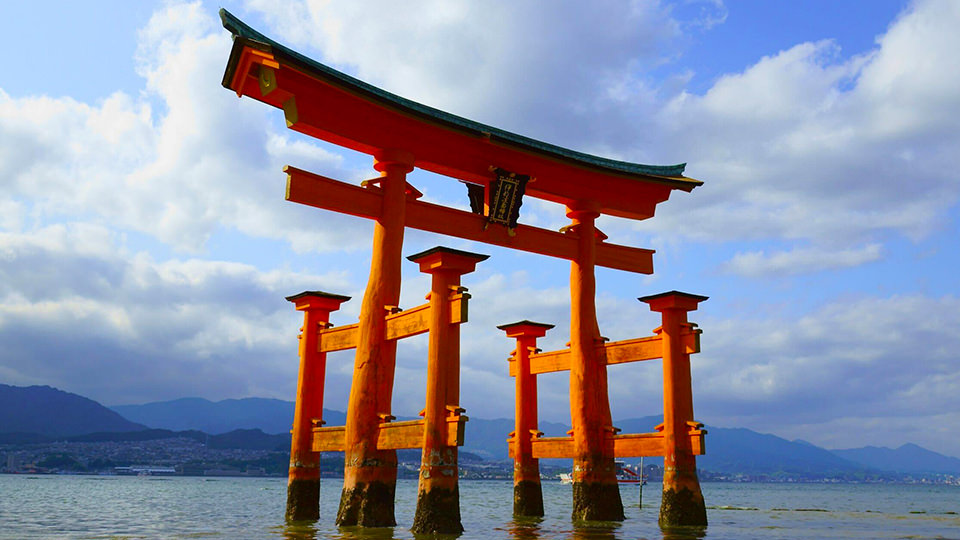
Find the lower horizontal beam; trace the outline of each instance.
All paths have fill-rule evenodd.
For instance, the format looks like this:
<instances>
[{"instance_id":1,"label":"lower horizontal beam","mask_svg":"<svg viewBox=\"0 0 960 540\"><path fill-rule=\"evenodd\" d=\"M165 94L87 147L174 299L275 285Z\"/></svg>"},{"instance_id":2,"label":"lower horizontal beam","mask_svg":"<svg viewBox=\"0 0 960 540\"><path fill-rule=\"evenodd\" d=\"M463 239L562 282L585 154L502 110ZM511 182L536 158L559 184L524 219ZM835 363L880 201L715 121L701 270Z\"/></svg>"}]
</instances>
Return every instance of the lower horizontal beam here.
<instances>
[{"instance_id":1,"label":"lower horizontal beam","mask_svg":"<svg viewBox=\"0 0 960 540\"><path fill-rule=\"evenodd\" d=\"M377 442L377 448L381 450L422 448L424 439L425 419L383 423L379 424L379 432ZM333 427L317 427L313 429L312 451L317 452L344 451L346 447L345 442L345 426L335 426ZM447 417L447 446L462 446L464 442L464 425L469 417L461 415Z\"/></svg>"},{"instance_id":2,"label":"lower horizontal beam","mask_svg":"<svg viewBox=\"0 0 960 540\"><path fill-rule=\"evenodd\" d=\"M664 434L658 432L654 433L612 435L607 437L606 441L613 456L618 458L637 457L653 457L664 456L667 451ZM532 439L532 458L575 458L574 445L574 439L570 437L543 437ZM703 455L705 451L704 436L707 432L703 430L694 430L689 432L692 455ZM514 446L511 441L510 448L510 456L514 457Z\"/></svg>"},{"instance_id":3,"label":"lower horizontal beam","mask_svg":"<svg viewBox=\"0 0 960 540\"><path fill-rule=\"evenodd\" d=\"M507 228L500 226L487 226L486 216L407 198L404 226L435 233L574 261L578 253L578 241L576 236L519 224L511 235ZM378 219L381 207L381 192L375 188L362 188L289 166L283 169L288 174L286 200L323 209L370 219ZM644 274L653 274L652 250L619 245L598 241L596 247L596 265L604 267Z\"/></svg>"}]
</instances>

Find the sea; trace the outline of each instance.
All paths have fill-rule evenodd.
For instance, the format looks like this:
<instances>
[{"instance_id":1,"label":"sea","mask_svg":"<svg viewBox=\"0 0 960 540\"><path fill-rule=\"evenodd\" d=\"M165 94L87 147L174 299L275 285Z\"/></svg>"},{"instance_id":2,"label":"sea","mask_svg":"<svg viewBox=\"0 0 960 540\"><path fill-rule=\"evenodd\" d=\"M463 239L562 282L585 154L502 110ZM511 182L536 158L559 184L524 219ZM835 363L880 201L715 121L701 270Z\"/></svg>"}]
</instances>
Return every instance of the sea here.
<instances>
[{"instance_id":1,"label":"sea","mask_svg":"<svg viewBox=\"0 0 960 540\"><path fill-rule=\"evenodd\" d=\"M571 522L571 486L551 481L543 484L546 517L542 519L516 519L512 517L512 484L508 481L463 480L460 485L462 522L466 531L458 538L466 540L533 539L770 539L960 539L960 485L703 483L702 487L708 510L709 525L704 529L661 530L657 524L661 485L620 485L627 519L623 522ZM398 526L389 528L338 528L334 523L342 481L323 478L321 489L321 519L315 522L284 523L286 480L282 478L127 477L122 476L0 475L0 539L37 539L413 539L409 530L416 506L416 480L399 480L397 489L396 512Z\"/></svg>"}]
</instances>

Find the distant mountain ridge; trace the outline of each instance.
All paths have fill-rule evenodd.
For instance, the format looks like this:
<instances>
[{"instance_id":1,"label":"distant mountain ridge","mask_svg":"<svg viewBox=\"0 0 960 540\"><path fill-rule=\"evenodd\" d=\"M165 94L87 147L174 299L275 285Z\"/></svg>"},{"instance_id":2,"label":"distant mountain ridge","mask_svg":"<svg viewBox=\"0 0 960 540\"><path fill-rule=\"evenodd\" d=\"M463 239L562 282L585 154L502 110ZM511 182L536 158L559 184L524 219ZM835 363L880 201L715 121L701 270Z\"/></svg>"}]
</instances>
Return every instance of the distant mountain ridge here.
<instances>
[{"instance_id":1,"label":"distant mountain ridge","mask_svg":"<svg viewBox=\"0 0 960 540\"><path fill-rule=\"evenodd\" d=\"M201 398L183 398L177 400L147 403L140 405L121 405L110 408L127 419L152 427L177 431L196 430L212 434L226 433L239 429L259 429L268 434L279 434L288 433L291 429L295 403L278 399L260 398L229 399L215 402ZM345 421L345 413L324 408L324 418L328 425L342 425Z\"/></svg>"},{"instance_id":2,"label":"distant mountain ridge","mask_svg":"<svg viewBox=\"0 0 960 540\"><path fill-rule=\"evenodd\" d=\"M108 409L89 399L48 387L14 387L0 384L0 443L41 442L60 437L75 441L90 440L132 441L183 436L194 438L201 437L212 446L270 449L288 448L294 403L277 399L251 398L214 402L200 398L187 398L164 402L119 406ZM895 449L871 447L830 451L801 440L793 441L743 428L722 428L707 426L706 454L697 459L699 468L715 473L744 474L774 478L788 475L833 476L852 479L879 473L960 474L960 459L939 454L912 444ZM473 454L487 460L508 460L506 438L515 426L512 419L487 419L470 418L465 435L464 455ZM614 425L627 433L651 432L663 419L659 416L615 420ZM568 428L565 424L541 422L539 428L549 436L563 436ZM324 409L324 417L328 425L344 425L344 412ZM646 463L658 463L658 458L650 458Z\"/></svg>"},{"instance_id":3,"label":"distant mountain ridge","mask_svg":"<svg viewBox=\"0 0 960 540\"><path fill-rule=\"evenodd\" d=\"M902 473L939 473L960 474L960 459L940 454L923 448L909 442L895 449L871 446L854 449L834 450L833 453L850 461L875 469L892 471Z\"/></svg>"},{"instance_id":4,"label":"distant mountain ridge","mask_svg":"<svg viewBox=\"0 0 960 540\"><path fill-rule=\"evenodd\" d=\"M143 430L147 427L134 422L90 399L47 386L36 386L20 387L0 384L0 433L36 434L53 437L78 435L95 432L122 432Z\"/></svg>"}]
</instances>

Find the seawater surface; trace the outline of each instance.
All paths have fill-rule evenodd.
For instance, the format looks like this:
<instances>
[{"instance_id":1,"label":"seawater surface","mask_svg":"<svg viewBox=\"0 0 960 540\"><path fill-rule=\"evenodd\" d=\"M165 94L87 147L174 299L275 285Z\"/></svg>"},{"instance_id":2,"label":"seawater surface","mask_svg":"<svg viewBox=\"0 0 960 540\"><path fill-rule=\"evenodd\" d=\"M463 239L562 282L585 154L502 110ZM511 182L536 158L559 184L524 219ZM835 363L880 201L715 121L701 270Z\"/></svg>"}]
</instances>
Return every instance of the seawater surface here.
<instances>
[{"instance_id":1,"label":"seawater surface","mask_svg":"<svg viewBox=\"0 0 960 540\"><path fill-rule=\"evenodd\" d=\"M642 506L637 485L621 485L627 518L623 523L574 524L570 521L571 486L546 481L543 486L546 517L541 520L517 520L512 517L512 483L504 481L463 481L460 485L464 540L532 539L746 539L755 538L802 539L856 538L861 539L960 539L960 486L890 485L754 484L703 483L710 525L704 530L663 531L656 525L661 485L652 483L643 488ZM68 538L81 539L187 538L194 539L408 539L416 503L416 480L398 481L396 508L398 527L379 529L338 528L333 524L341 486L339 479L322 479L321 518L317 523L285 523L283 519L286 484L282 478L222 478L0 475L0 539Z\"/></svg>"}]
</instances>

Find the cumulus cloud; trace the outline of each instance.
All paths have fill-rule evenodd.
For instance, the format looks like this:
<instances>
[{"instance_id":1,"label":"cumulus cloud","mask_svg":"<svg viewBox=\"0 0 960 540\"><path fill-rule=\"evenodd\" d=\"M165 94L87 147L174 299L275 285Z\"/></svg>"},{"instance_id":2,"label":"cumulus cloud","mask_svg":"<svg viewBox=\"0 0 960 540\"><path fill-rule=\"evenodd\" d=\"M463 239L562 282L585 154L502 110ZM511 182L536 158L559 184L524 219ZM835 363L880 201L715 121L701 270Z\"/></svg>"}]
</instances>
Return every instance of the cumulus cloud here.
<instances>
[{"instance_id":1,"label":"cumulus cloud","mask_svg":"<svg viewBox=\"0 0 960 540\"><path fill-rule=\"evenodd\" d=\"M704 240L782 239L811 242L846 249L893 234L916 240L945 225L946 211L957 203L960 187L956 174L960 99L960 73L942 67L951 63L960 40L953 28L960 19L960 6L953 2L919 1L898 18L870 53L843 60L836 45L829 41L803 43L759 61L742 72L724 76L702 96L680 92L657 115L658 134L663 138L654 144L663 156L685 151L692 176L701 175L708 183L691 197L677 197L660 209L658 218L642 225L646 230Z\"/></svg>"},{"instance_id":2,"label":"cumulus cloud","mask_svg":"<svg viewBox=\"0 0 960 540\"><path fill-rule=\"evenodd\" d=\"M706 329L703 339L704 351L694 361L697 405L731 421L770 424L772 419L789 417L793 423L823 422L837 417L926 416L960 408L956 390L960 340L954 330L960 321L960 300L953 296L933 297L913 295L836 301L795 321L785 318L746 318L700 321Z\"/></svg>"},{"instance_id":3,"label":"cumulus cloud","mask_svg":"<svg viewBox=\"0 0 960 540\"><path fill-rule=\"evenodd\" d=\"M296 382L298 315L282 297L297 291L319 289L348 290L356 286L339 274L314 275L281 270L263 271L247 264L194 259L157 261L145 253L127 253L122 244L122 236L104 227L79 223L45 227L28 233L0 233L0 341L5 345L0 367L5 382L12 384L50 384L113 404L196 395L222 398L249 395L289 397Z\"/></svg>"},{"instance_id":4,"label":"cumulus cloud","mask_svg":"<svg viewBox=\"0 0 960 540\"><path fill-rule=\"evenodd\" d=\"M800 248L789 251L782 251L771 253L760 251L738 253L721 267L724 271L747 277L784 276L808 273L830 269L853 267L878 260L882 257L882 247L878 244L871 244L860 248L834 251L820 248Z\"/></svg>"},{"instance_id":5,"label":"cumulus cloud","mask_svg":"<svg viewBox=\"0 0 960 540\"><path fill-rule=\"evenodd\" d=\"M247 100L238 100L217 83L229 52L229 37L199 4L172 4L155 14L141 32L137 66L145 81L144 93L135 97L119 91L94 106L65 97L31 96L14 98L0 91L0 184L9 195L31 201L33 211L44 220L88 220L117 228L146 233L183 252L203 253L210 237L220 229L235 230L247 236L283 240L300 252L359 248L357 232L365 230L360 222L339 216L326 216L329 227L317 227L317 211L283 201L284 176L280 169L286 162L348 180L363 174L344 166L343 158L276 126L279 113ZM17 226L14 212L3 218L8 229Z\"/></svg>"}]
</instances>

